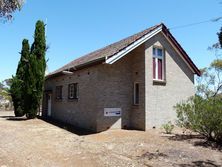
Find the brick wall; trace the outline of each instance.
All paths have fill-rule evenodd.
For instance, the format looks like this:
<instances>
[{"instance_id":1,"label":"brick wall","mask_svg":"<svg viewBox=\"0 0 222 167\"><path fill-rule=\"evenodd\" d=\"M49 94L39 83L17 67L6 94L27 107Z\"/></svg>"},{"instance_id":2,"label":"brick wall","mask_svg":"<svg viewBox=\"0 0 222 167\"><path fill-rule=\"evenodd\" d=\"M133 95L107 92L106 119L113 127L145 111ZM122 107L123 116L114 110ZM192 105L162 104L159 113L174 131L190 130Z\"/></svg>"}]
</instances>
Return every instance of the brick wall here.
<instances>
[{"instance_id":1,"label":"brick wall","mask_svg":"<svg viewBox=\"0 0 222 167\"><path fill-rule=\"evenodd\" d=\"M182 59L166 39L160 32L159 34L152 38L146 42L145 55L145 71L146 91L145 89L146 95L146 128L159 127L163 124L171 120L176 120L176 113L173 107L179 102L186 99L194 94L194 75ZM155 45L162 47L165 51L166 73L166 84L156 84L153 82L152 61L152 46Z\"/></svg>"},{"instance_id":2,"label":"brick wall","mask_svg":"<svg viewBox=\"0 0 222 167\"><path fill-rule=\"evenodd\" d=\"M161 32L144 44L140 46L118 61L111 65L103 63L92 67L76 71L71 75L65 75L47 80L45 84L45 90L52 90L52 117L59 120L84 128L99 132L111 128L130 128L144 130L153 127L158 127L170 120L175 119L176 115L173 106L177 103L188 98L190 96L194 94L194 75L177 53L163 36ZM155 45L162 47L165 51L166 71L166 84L156 84L153 82L152 59L152 46ZM79 83L79 100L68 100L68 83ZM104 117L104 108L122 108L122 117ZM139 105L133 105L133 90L134 82L138 82L140 89ZM55 87L62 85L63 87L63 100L56 100L55 95ZM42 109L47 108L46 103L42 103L45 105Z\"/></svg>"},{"instance_id":3,"label":"brick wall","mask_svg":"<svg viewBox=\"0 0 222 167\"><path fill-rule=\"evenodd\" d=\"M144 109L145 105L144 100L145 91L144 72L144 45L142 45L120 60L112 65L102 64L85 69L77 71L72 75L65 75L47 80L45 84L45 90L52 90L52 118L66 122L77 126L95 131L102 131L111 128L126 128L145 129ZM79 85L79 100L68 100L68 84L77 82ZM133 106L133 86L134 82L140 82L140 106ZM122 108L122 117L104 117L104 108ZM62 85L63 87L63 100L56 100L55 93L55 87ZM45 109L47 108L45 101L44 103Z\"/></svg>"},{"instance_id":4,"label":"brick wall","mask_svg":"<svg viewBox=\"0 0 222 167\"><path fill-rule=\"evenodd\" d=\"M144 45L141 45L126 56L121 59L115 63L111 65L105 64L98 68L98 84L100 84L99 95L99 99L98 106L99 108L97 120L97 125L98 131L104 130L108 128L129 128L145 130L144 107L145 107L144 98L145 93L144 66L145 66L144 59L145 55L144 49ZM122 118L114 117L103 117L103 108L122 108ZM133 105L133 90L134 82L140 82L140 103L137 107Z\"/></svg>"},{"instance_id":5,"label":"brick wall","mask_svg":"<svg viewBox=\"0 0 222 167\"><path fill-rule=\"evenodd\" d=\"M45 84L45 90L52 90L52 118L68 123L75 125L75 126L96 131L96 119L98 110L97 105L98 98L97 97L97 82L98 84L97 77L97 65L90 68L77 71L72 75L65 75L47 80ZM72 100L68 99L68 85L72 83L78 83L79 87L79 99L74 99ZM57 100L55 96L56 89L55 91L56 86L60 86L61 84L63 87L63 91L62 100Z\"/></svg>"}]
</instances>

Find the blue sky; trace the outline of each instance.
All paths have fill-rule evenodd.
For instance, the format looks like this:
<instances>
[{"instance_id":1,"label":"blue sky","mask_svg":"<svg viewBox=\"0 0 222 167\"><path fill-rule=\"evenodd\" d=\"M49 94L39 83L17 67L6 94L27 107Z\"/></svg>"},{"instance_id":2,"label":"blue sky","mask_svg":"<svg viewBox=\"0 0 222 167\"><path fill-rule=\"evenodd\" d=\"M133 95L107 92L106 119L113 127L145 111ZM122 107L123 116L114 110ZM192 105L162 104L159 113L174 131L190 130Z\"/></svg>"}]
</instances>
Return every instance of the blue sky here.
<instances>
[{"instance_id":1,"label":"blue sky","mask_svg":"<svg viewBox=\"0 0 222 167\"><path fill-rule=\"evenodd\" d=\"M21 11L14 14L14 21L6 23L0 23L0 48L1 52L0 71L0 81L10 77L15 73L20 56L21 44L23 38L27 38L32 44L35 24L38 19L45 21L47 20L47 43L50 47L47 52L48 64L48 70L51 72L78 57L138 32L163 21L168 28L202 21L222 16L222 7L221 0L170 0L109 0L64 0L60 1L32 0L27 0ZM218 40L216 34L222 25L221 19L219 22L211 22L189 27L178 29L172 29L171 32L199 68L207 66L215 58L214 53L206 49Z\"/></svg>"}]
</instances>

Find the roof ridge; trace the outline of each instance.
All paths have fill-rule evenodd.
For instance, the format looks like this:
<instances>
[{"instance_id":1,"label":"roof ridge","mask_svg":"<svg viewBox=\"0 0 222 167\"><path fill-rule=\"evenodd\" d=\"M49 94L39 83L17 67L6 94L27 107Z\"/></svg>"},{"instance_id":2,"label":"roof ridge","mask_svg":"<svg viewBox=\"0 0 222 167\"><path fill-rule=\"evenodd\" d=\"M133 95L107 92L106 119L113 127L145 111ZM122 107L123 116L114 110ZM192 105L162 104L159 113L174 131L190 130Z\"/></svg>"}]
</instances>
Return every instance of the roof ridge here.
<instances>
[{"instance_id":1,"label":"roof ridge","mask_svg":"<svg viewBox=\"0 0 222 167\"><path fill-rule=\"evenodd\" d=\"M94 51L88 53L84 55L77 58L70 62L58 69L48 74L47 76L49 76L62 71L65 70L69 69L75 66L75 62L81 62L77 65L80 65L87 62L82 60L93 57L99 54L101 56L97 56L97 58L102 58L101 51L103 51L110 49L116 50L111 54L107 56L109 57L118 52L122 50L140 38L144 36L155 29L164 24L162 23L160 23L156 25L148 28L144 30L127 37L124 38L116 42L110 44ZM119 46L119 44L123 44L122 43L126 44L122 47ZM95 58L96 59L92 59L91 61L97 59ZM129 43L128 41L129 39Z\"/></svg>"}]
</instances>

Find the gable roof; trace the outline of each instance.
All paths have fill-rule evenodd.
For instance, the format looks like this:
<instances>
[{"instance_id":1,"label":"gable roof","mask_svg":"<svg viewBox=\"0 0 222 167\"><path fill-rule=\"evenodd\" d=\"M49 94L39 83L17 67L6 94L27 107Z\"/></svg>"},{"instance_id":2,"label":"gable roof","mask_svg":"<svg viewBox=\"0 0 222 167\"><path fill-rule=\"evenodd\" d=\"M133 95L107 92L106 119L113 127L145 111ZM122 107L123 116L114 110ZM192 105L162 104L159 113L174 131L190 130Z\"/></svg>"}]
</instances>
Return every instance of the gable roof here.
<instances>
[{"instance_id":1,"label":"gable roof","mask_svg":"<svg viewBox=\"0 0 222 167\"><path fill-rule=\"evenodd\" d=\"M167 28L163 23L156 25L138 33L126 38L112 44L100 49L85 55L72 61L64 66L53 72L48 74L45 78L51 78L51 77L60 75L65 71L73 71L84 68L85 67L94 65L99 63L104 62L111 64L119 59L125 55L135 47L141 43L145 42L148 38L149 38L156 34L153 32L157 32L157 33L161 31L165 36L175 47L182 56L184 60L195 74L200 75L200 71L199 70L180 45L172 35Z\"/></svg>"}]
</instances>

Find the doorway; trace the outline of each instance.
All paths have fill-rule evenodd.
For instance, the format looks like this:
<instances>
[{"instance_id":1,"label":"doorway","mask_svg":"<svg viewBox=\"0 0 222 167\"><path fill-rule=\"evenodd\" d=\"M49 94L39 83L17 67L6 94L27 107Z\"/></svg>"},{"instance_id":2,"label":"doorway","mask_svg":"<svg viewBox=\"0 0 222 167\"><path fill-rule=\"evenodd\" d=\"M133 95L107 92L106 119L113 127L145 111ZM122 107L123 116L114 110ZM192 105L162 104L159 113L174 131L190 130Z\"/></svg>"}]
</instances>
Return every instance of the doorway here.
<instances>
[{"instance_id":1,"label":"doorway","mask_svg":"<svg viewBox=\"0 0 222 167\"><path fill-rule=\"evenodd\" d=\"M47 94L47 116L50 117L51 117L51 100L52 96L51 98L52 94Z\"/></svg>"}]
</instances>

